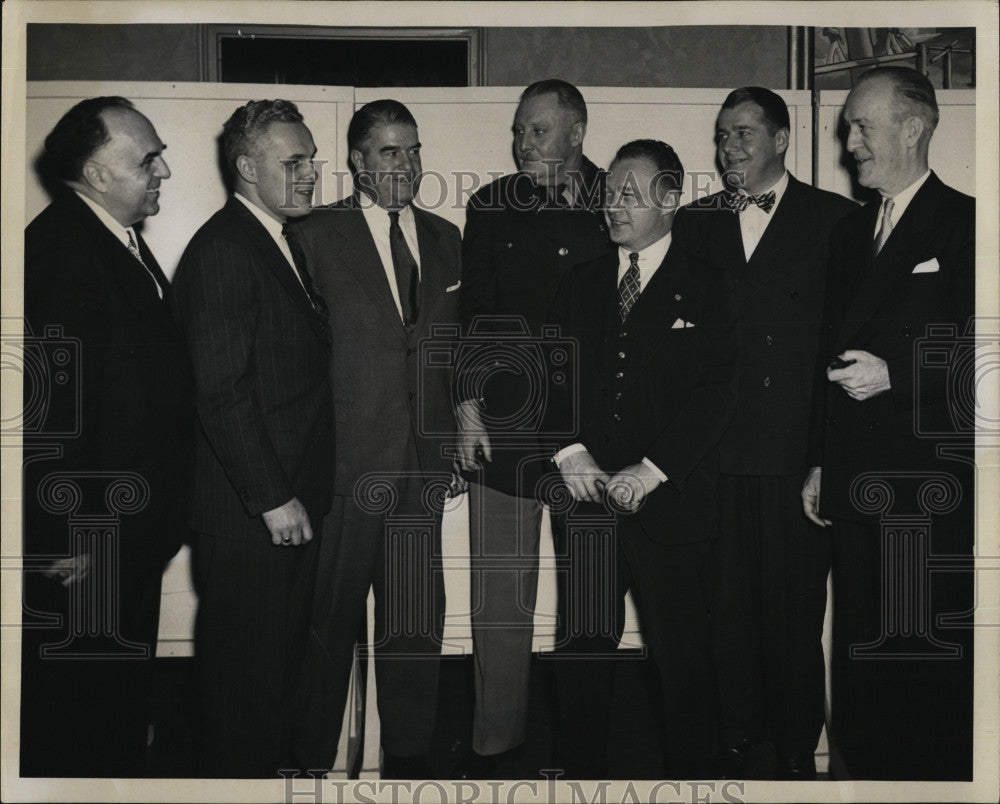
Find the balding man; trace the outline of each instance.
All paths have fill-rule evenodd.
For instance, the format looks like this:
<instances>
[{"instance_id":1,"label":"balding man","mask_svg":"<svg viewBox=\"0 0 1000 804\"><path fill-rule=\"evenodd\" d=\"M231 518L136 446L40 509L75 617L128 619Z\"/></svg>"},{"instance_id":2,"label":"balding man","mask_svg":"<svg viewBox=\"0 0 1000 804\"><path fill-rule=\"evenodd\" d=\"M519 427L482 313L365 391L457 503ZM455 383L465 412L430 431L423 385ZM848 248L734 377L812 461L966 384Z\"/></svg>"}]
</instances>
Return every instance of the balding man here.
<instances>
[{"instance_id":1,"label":"balding man","mask_svg":"<svg viewBox=\"0 0 1000 804\"><path fill-rule=\"evenodd\" d=\"M811 468L802 493L806 515L818 524L832 525L832 561L834 592L834 638L832 668L834 771L840 777L866 779L970 779L972 767L972 641L970 628L950 627L941 616L972 610L972 572L927 573L927 555L970 558L973 539L971 438L956 431L951 419L964 413L954 406L974 397L971 381L937 365L920 370L920 342L928 336L956 349L974 311L974 199L944 185L928 167L928 147L939 118L934 89L925 76L908 68L886 67L864 73L849 96L842 116L850 129L846 147L857 163L859 184L877 191L879 199L846 216L832 232L824 335L820 347L809 450ZM889 585L899 572L915 572L928 583ZM900 517L909 517L905 528L890 527Z\"/></svg>"},{"instance_id":2,"label":"balding man","mask_svg":"<svg viewBox=\"0 0 1000 804\"><path fill-rule=\"evenodd\" d=\"M29 344L27 350L53 359L48 383L25 382L25 411L43 411L40 423L25 430L25 549L27 564L44 568L25 577L25 601L30 610L60 614L60 627L25 629L20 770L22 776L133 776L145 774L152 660L156 647L162 571L184 540L188 462L194 431L191 376L185 348L169 312L170 285L137 229L142 220L158 213L161 183L172 175L163 157L165 146L150 121L123 97L96 97L79 102L62 117L46 139L42 163L58 188L51 204L28 225L25 235L25 316L30 333L51 345ZM66 517L90 524L70 537ZM64 393L76 383L78 394Z\"/></svg>"}]
</instances>

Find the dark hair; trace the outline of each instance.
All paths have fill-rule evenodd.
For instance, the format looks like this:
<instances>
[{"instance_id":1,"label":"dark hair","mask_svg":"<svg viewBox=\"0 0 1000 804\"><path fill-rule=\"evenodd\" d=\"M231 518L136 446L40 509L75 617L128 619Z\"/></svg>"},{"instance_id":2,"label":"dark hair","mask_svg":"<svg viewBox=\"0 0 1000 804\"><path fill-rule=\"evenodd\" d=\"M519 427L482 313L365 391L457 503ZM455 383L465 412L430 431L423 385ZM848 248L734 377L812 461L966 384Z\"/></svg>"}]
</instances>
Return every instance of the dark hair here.
<instances>
[{"instance_id":1,"label":"dark hair","mask_svg":"<svg viewBox=\"0 0 1000 804\"><path fill-rule=\"evenodd\" d=\"M102 114L110 109L134 110L134 105L122 96L103 96L83 100L66 112L47 136L44 143L44 154L45 170L52 178L63 182L81 179L83 164L99 149L109 142L110 135Z\"/></svg>"},{"instance_id":2,"label":"dark hair","mask_svg":"<svg viewBox=\"0 0 1000 804\"><path fill-rule=\"evenodd\" d=\"M582 122L585 126L588 120L586 103L580 91L573 85L560 79L544 79L528 86L521 94L519 102L523 102L527 99L551 93L556 95L560 106L572 113L576 119L574 122Z\"/></svg>"},{"instance_id":3,"label":"dark hair","mask_svg":"<svg viewBox=\"0 0 1000 804\"><path fill-rule=\"evenodd\" d=\"M757 86L748 86L735 89L728 95L722 105L722 110L731 109L745 102L749 102L758 106L768 124L769 132L772 136L779 130L783 128L790 129L790 119L788 109L784 100L772 90Z\"/></svg>"},{"instance_id":4,"label":"dark hair","mask_svg":"<svg viewBox=\"0 0 1000 804\"><path fill-rule=\"evenodd\" d=\"M641 158L647 160L653 164L656 170L657 183L663 182L667 188L667 192L674 191L682 191L684 176L682 163L673 148L662 141L649 139L640 139L629 142L620 147L612 161L612 165L620 160Z\"/></svg>"},{"instance_id":5,"label":"dark hair","mask_svg":"<svg viewBox=\"0 0 1000 804\"><path fill-rule=\"evenodd\" d=\"M935 129L939 120L939 111L934 87L928 78L920 72L911 68L899 66L880 66L865 72L857 80L854 86L859 86L868 81L878 78L885 78L891 82L896 102L904 108L893 110L898 120L909 115L921 116L928 123L931 130Z\"/></svg>"},{"instance_id":6,"label":"dark hair","mask_svg":"<svg viewBox=\"0 0 1000 804\"><path fill-rule=\"evenodd\" d=\"M362 150L373 129L380 125L410 125L416 128L417 124L413 116L406 106L398 101L391 99L379 99L366 104L355 112L349 124L347 138L349 151Z\"/></svg>"},{"instance_id":7,"label":"dark hair","mask_svg":"<svg viewBox=\"0 0 1000 804\"><path fill-rule=\"evenodd\" d=\"M231 170L235 170L235 164L238 156L254 154L258 148L268 126L272 123L297 123L303 121L303 117L293 102L281 99L252 101L236 109L223 126L221 141L225 162Z\"/></svg>"}]
</instances>

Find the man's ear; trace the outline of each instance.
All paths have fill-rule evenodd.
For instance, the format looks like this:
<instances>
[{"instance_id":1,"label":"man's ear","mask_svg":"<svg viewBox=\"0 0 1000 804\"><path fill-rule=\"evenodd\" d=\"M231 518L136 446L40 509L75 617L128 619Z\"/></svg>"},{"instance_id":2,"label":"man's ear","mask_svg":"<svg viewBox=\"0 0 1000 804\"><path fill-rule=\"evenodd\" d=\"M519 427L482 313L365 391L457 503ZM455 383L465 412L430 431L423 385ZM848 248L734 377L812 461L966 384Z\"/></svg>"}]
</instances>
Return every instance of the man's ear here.
<instances>
[{"instance_id":1,"label":"man's ear","mask_svg":"<svg viewBox=\"0 0 1000 804\"><path fill-rule=\"evenodd\" d=\"M571 144L574 146L581 146L584 140L586 129L586 124L581 121L578 121L573 124L571 132Z\"/></svg>"},{"instance_id":2,"label":"man's ear","mask_svg":"<svg viewBox=\"0 0 1000 804\"><path fill-rule=\"evenodd\" d=\"M780 128L775 134L776 150L778 154L784 154L788 149L790 138L790 132L788 128Z\"/></svg>"},{"instance_id":3,"label":"man's ear","mask_svg":"<svg viewBox=\"0 0 1000 804\"><path fill-rule=\"evenodd\" d=\"M357 173L363 172L365 168L364 163L364 155L359 149L353 149L350 151L349 158L351 163Z\"/></svg>"},{"instance_id":4,"label":"man's ear","mask_svg":"<svg viewBox=\"0 0 1000 804\"><path fill-rule=\"evenodd\" d=\"M97 192L102 193L106 191L108 182L105 167L93 161L89 160L85 162L81 171L81 178L83 182L91 187Z\"/></svg>"},{"instance_id":5,"label":"man's ear","mask_svg":"<svg viewBox=\"0 0 1000 804\"><path fill-rule=\"evenodd\" d=\"M236 170L241 179L249 184L257 184L257 168L255 160L247 155L241 155L236 158L235 165Z\"/></svg>"},{"instance_id":6,"label":"man's ear","mask_svg":"<svg viewBox=\"0 0 1000 804\"><path fill-rule=\"evenodd\" d=\"M924 132L926 124L922 117L916 116L912 116L903 121L903 133L905 142L908 147L916 147L920 140Z\"/></svg>"}]
</instances>

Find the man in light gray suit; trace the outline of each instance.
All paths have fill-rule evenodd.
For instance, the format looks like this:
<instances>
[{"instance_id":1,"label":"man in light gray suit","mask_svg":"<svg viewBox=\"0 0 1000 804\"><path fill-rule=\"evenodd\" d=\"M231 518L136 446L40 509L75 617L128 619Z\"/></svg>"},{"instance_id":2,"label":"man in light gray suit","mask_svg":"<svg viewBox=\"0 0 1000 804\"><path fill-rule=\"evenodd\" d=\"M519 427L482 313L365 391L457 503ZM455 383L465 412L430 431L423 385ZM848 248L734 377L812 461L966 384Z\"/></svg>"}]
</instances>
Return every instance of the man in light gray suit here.
<instances>
[{"instance_id":1,"label":"man in light gray suit","mask_svg":"<svg viewBox=\"0 0 1000 804\"><path fill-rule=\"evenodd\" d=\"M458 227L412 205L421 168L416 122L406 107L394 100L377 100L359 109L349 125L348 143L357 192L341 202L314 211L297 229L318 291L329 302L333 339L331 362L337 441L333 509L324 522L316 600L297 709L296 763L309 770L333 766L356 643L363 643L368 589L375 591L375 660L385 777L424 778L431 776L426 760L436 709L445 592L439 566L442 510L451 477L451 463L443 451L454 439L449 369L421 365L420 341L431 336L435 325L456 321L461 264Z\"/></svg>"}]
</instances>

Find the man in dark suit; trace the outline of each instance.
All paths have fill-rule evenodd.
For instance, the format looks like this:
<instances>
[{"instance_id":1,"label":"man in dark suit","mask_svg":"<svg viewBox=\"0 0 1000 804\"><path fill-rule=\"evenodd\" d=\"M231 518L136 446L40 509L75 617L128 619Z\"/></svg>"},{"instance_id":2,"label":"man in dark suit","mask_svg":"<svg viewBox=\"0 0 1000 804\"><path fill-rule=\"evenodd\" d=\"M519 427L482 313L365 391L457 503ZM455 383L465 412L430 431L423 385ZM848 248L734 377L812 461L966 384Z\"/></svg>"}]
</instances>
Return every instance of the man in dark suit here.
<instances>
[{"instance_id":1,"label":"man in dark suit","mask_svg":"<svg viewBox=\"0 0 1000 804\"><path fill-rule=\"evenodd\" d=\"M162 571L184 540L188 464L194 437L193 387L187 355L169 309L171 287L136 227L159 210L160 182L170 177L161 140L150 122L122 97L97 97L80 102L62 117L46 139L43 163L61 185L52 203L26 227L24 304L27 322L26 353L47 375L25 371L24 401L25 561L32 570L25 576L20 761L21 776L145 776L152 663L157 640ZM39 615L61 616L58 626L46 626Z\"/></svg>"},{"instance_id":2,"label":"man in dark suit","mask_svg":"<svg viewBox=\"0 0 1000 804\"><path fill-rule=\"evenodd\" d=\"M718 159L728 190L697 200L678 213L673 230L678 243L695 256L731 271L738 310L740 343L738 409L720 444L720 537L715 549L719 576L714 617L724 748L718 773L727 778L757 776L793 779L815 779L814 753L825 718L825 663L821 644L830 558L829 538L801 513L800 491L805 461L813 370L820 329L830 230L855 205L843 197L802 184L784 168L791 130L787 105L776 93L762 87L744 87L729 93L718 115L716 136ZM756 741L771 741L777 764L774 770L747 759ZM755 749L755 758L772 752Z\"/></svg>"},{"instance_id":3,"label":"man in dark suit","mask_svg":"<svg viewBox=\"0 0 1000 804\"><path fill-rule=\"evenodd\" d=\"M342 202L317 210L297 228L318 289L330 303L333 340L331 364L338 449L331 511L323 524L319 577L297 717L296 760L301 767L329 769L334 762L356 644L366 644L366 600L371 587L375 595L375 665L385 778L430 778L426 759L435 722L445 589L440 565L442 512L451 479L451 461L443 451L455 442L450 371L426 358L420 343L428 338L446 353L452 341L436 330L439 325L456 326L460 275L460 235L456 226L413 205L422 166L416 121L405 106L395 100L377 100L357 110L348 128L350 160L358 192Z\"/></svg>"},{"instance_id":4,"label":"man in dark suit","mask_svg":"<svg viewBox=\"0 0 1000 804\"><path fill-rule=\"evenodd\" d=\"M308 214L316 175L313 138L294 104L281 100L253 101L236 110L223 127L222 147L236 194L198 230L182 256L175 283L178 318L187 337L197 380L197 404L202 430L196 453L192 526L198 537L196 562L199 597L197 639L204 724L204 772L219 777L272 777L290 761L290 696L306 634L318 550L313 536L330 504L329 485L333 454L331 396L328 374L329 330L325 305L314 289L294 242L283 235L286 221Z\"/></svg>"},{"instance_id":5,"label":"man in dark suit","mask_svg":"<svg viewBox=\"0 0 1000 804\"><path fill-rule=\"evenodd\" d=\"M459 773L467 778L493 778L505 760L515 758L526 737L529 676L538 570L538 548L543 508L536 486L547 467L551 449L543 447L544 367L531 356L542 353L530 346L542 337L548 310L563 277L571 265L611 252L600 210L603 190L602 172L582 154L588 111L579 90L564 81L549 78L525 88L514 118L514 152L520 172L499 178L476 193L468 203L463 245L463 270L460 315L465 332L464 358L457 370L459 465L474 478L470 488L470 543L476 700L472 749Z\"/></svg>"},{"instance_id":6,"label":"man in dark suit","mask_svg":"<svg viewBox=\"0 0 1000 804\"><path fill-rule=\"evenodd\" d=\"M934 90L926 76L907 68L889 66L864 73L848 97L842 116L849 127L847 149L857 162L859 184L876 190L881 198L844 218L832 233L824 331L817 367L809 451L810 471L802 492L805 513L818 524L832 525L834 614L832 670L832 766L838 777L865 779L970 779L972 770L972 629L962 622L973 609L972 547L973 543L973 430L960 422L974 418L972 372L961 373L963 339L974 311L975 200L944 185L928 167L928 147L939 117ZM959 572L929 572L929 555L953 563ZM944 364L922 358L927 345L950 355ZM919 579L913 586L897 581L907 576Z\"/></svg>"},{"instance_id":7,"label":"man in dark suit","mask_svg":"<svg viewBox=\"0 0 1000 804\"><path fill-rule=\"evenodd\" d=\"M564 440L554 459L573 498L582 504L566 520L567 539L581 548L570 553L572 581L559 606L569 640L561 649L560 665L573 665L578 657L614 653L623 631L623 595L630 586L634 590L645 640L659 669L666 714L666 778L710 778L714 748L716 708L710 622L712 543L716 536L718 442L732 415L736 397L737 345L734 305L728 275L707 263L697 262L671 244L671 228L683 181L682 165L671 147L659 141L637 140L620 148L609 170L605 217L619 253L577 265L566 279L553 308L553 318L577 344L579 373L579 432ZM570 732L562 736L559 763L570 778L602 778L607 771L607 734L614 675L597 670L575 685L576 700L567 702L560 688L562 711L573 710ZM613 619L594 612L609 595L616 603ZM572 394L571 384L556 385L556 394Z\"/></svg>"}]
</instances>

